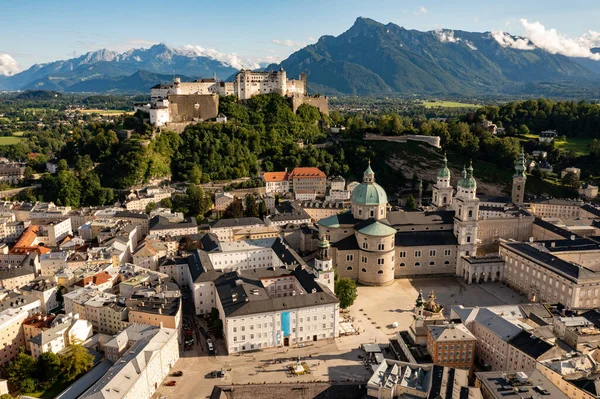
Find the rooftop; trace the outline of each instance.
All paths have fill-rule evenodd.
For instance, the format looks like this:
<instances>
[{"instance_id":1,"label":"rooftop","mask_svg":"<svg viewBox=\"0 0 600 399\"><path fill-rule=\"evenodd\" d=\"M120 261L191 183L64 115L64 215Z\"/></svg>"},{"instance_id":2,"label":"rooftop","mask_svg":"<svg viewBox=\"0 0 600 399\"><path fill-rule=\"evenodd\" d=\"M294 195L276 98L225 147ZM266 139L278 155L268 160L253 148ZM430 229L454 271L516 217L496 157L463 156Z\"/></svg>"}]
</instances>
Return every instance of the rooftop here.
<instances>
[{"instance_id":1,"label":"rooftop","mask_svg":"<svg viewBox=\"0 0 600 399\"><path fill-rule=\"evenodd\" d=\"M550 381L537 370L526 370L518 372L504 372L500 371L488 372L479 372L475 374L477 378L491 395L491 399L509 398L538 397L538 396L556 399L566 399L569 397L563 393Z\"/></svg>"}]
</instances>

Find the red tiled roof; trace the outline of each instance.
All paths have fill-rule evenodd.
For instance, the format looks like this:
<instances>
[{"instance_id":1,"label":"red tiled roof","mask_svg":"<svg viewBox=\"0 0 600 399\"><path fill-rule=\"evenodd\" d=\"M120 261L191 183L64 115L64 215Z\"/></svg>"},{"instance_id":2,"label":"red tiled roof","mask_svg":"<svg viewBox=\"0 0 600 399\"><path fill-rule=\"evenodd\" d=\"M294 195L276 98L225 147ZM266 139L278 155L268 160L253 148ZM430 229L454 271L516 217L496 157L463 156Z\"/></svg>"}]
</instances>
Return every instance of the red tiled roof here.
<instances>
[{"instance_id":1,"label":"red tiled roof","mask_svg":"<svg viewBox=\"0 0 600 399\"><path fill-rule=\"evenodd\" d=\"M296 167L292 172L290 176L292 178L326 178L326 174L319 169L315 167Z\"/></svg>"},{"instance_id":2,"label":"red tiled roof","mask_svg":"<svg viewBox=\"0 0 600 399\"><path fill-rule=\"evenodd\" d=\"M288 172L265 172L264 175L264 180L267 182L273 182L284 181L288 180Z\"/></svg>"}]
</instances>

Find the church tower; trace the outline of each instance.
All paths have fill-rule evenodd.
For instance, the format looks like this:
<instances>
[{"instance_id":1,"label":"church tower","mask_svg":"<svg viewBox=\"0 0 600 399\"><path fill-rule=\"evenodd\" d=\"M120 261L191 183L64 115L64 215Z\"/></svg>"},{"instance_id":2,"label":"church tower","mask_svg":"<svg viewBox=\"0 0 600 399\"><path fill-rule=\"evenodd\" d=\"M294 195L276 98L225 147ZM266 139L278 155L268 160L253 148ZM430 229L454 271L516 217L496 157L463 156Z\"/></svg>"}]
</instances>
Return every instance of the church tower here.
<instances>
[{"instance_id":1,"label":"church tower","mask_svg":"<svg viewBox=\"0 0 600 399\"><path fill-rule=\"evenodd\" d=\"M462 276L462 256L474 256L476 253L476 245L478 225L479 200L476 196L477 185L473 175L473 168L471 163L468 169L463 168L462 177L458 182L457 187L457 193L453 203L455 212L454 219L454 233L457 239L458 245L456 268L456 275Z\"/></svg>"},{"instance_id":2,"label":"church tower","mask_svg":"<svg viewBox=\"0 0 600 399\"><path fill-rule=\"evenodd\" d=\"M525 186L527 178L525 174L526 166L525 156L523 150L522 148L515 165L515 174L513 175L512 192L512 202L517 205L522 205L524 202Z\"/></svg>"},{"instance_id":3,"label":"church tower","mask_svg":"<svg viewBox=\"0 0 600 399\"><path fill-rule=\"evenodd\" d=\"M324 236L318 241L318 250L314 265L314 272L318 282L328 287L334 293L334 271L332 262L331 249L329 242Z\"/></svg>"},{"instance_id":4,"label":"church tower","mask_svg":"<svg viewBox=\"0 0 600 399\"><path fill-rule=\"evenodd\" d=\"M447 159L445 153L444 155L442 165L438 172L436 184L433 187L433 203L436 207L441 208L452 204L453 189L450 183L451 176L449 168L447 166Z\"/></svg>"}]
</instances>

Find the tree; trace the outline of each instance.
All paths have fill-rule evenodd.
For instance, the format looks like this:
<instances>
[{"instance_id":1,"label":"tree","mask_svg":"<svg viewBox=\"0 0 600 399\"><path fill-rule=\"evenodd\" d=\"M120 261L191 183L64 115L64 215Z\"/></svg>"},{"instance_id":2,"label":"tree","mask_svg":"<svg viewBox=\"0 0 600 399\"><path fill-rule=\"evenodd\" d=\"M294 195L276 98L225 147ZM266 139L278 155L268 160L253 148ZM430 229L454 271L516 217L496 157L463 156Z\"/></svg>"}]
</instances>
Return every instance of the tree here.
<instances>
[{"instance_id":1,"label":"tree","mask_svg":"<svg viewBox=\"0 0 600 399\"><path fill-rule=\"evenodd\" d=\"M21 392L24 393L29 393L34 392L35 388L35 381L33 378L29 377L22 380L20 380L18 385Z\"/></svg>"},{"instance_id":2,"label":"tree","mask_svg":"<svg viewBox=\"0 0 600 399\"><path fill-rule=\"evenodd\" d=\"M562 184L566 186L575 188L579 188L580 183L578 174L577 174L573 172L568 172L562 179Z\"/></svg>"},{"instance_id":3,"label":"tree","mask_svg":"<svg viewBox=\"0 0 600 399\"><path fill-rule=\"evenodd\" d=\"M259 217L262 218L268 214L268 209L264 200L261 200L258 205L258 209Z\"/></svg>"},{"instance_id":4,"label":"tree","mask_svg":"<svg viewBox=\"0 0 600 399\"><path fill-rule=\"evenodd\" d=\"M407 198L407 199L405 207L409 209L416 209L417 203L416 205L416 201L412 194Z\"/></svg>"},{"instance_id":5,"label":"tree","mask_svg":"<svg viewBox=\"0 0 600 399\"><path fill-rule=\"evenodd\" d=\"M167 208L171 209L173 205L172 202L171 198L163 198L159 203L160 207Z\"/></svg>"},{"instance_id":6,"label":"tree","mask_svg":"<svg viewBox=\"0 0 600 399\"><path fill-rule=\"evenodd\" d=\"M240 218L244 216L244 212L243 208L242 201L238 199L236 199L232 202L231 202L225 210L223 214L223 218Z\"/></svg>"},{"instance_id":7,"label":"tree","mask_svg":"<svg viewBox=\"0 0 600 399\"><path fill-rule=\"evenodd\" d=\"M4 370L4 375L12 385L19 387L21 386L21 382L31 377L35 370L35 360L29 355L24 352L25 347L20 347L18 356L6 366Z\"/></svg>"},{"instance_id":8,"label":"tree","mask_svg":"<svg viewBox=\"0 0 600 399\"><path fill-rule=\"evenodd\" d=\"M526 125L522 124L519 128L519 135L526 135L530 133L530 130Z\"/></svg>"},{"instance_id":9,"label":"tree","mask_svg":"<svg viewBox=\"0 0 600 399\"><path fill-rule=\"evenodd\" d=\"M34 176L34 171L32 167L28 166L26 168L25 166L23 177L25 180L29 181L33 180Z\"/></svg>"},{"instance_id":10,"label":"tree","mask_svg":"<svg viewBox=\"0 0 600 399\"><path fill-rule=\"evenodd\" d=\"M348 278L340 278L335 283L335 293L340 301L340 308L345 309L351 306L354 302L357 297L357 291L356 282Z\"/></svg>"},{"instance_id":11,"label":"tree","mask_svg":"<svg viewBox=\"0 0 600 399\"><path fill-rule=\"evenodd\" d=\"M259 212L258 205L256 201L256 198L252 195L247 195L245 199L246 211L245 213L247 217L257 217L259 216Z\"/></svg>"},{"instance_id":12,"label":"tree","mask_svg":"<svg viewBox=\"0 0 600 399\"><path fill-rule=\"evenodd\" d=\"M67 161L65 159L61 159L57 164L57 169L56 167L57 172L64 171L68 171L69 168L68 167Z\"/></svg>"},{"instance_id":13,"label":"tree","mask_svg":"<svg viewBox=\"0 0 600 399\"><path fill-rule=\"evenodd\" d=\"M150 202L146 205L145 210L145 211L148 215L149 214L154 210L158 207L157 206L155 202Z\"/></svg>"},{"instance_id":14,"label":"tree","mask_svg":"<svg viewBox=\"0 0 600 399\"><path fill-rule=\"evenodd\" d=\"M43 385L49 386L53 384L58 378L60 374L60 369L61 365L59 357L55 354L51 352L45 352L40 355L37 360L36 369L36 375L39 381L46 384Z\"/></svg>"},{"instance_id":15,"label":"tree","mask_svg":"<svg viewBox=\"0 0 600 399\"><path fill-rule=\"evenodd\" d=\"M93 366L94 356L90 354L86 348L78 344L70 345L65 353L60 356L61 366L61 372L66 380L71 381L80 375L88 371Z\"/></svg>"},{"instance_id":16,"label":"tree","mask_svg":"<svg viewBox=\"0 0 600 399\"><path fill-rule=\"evenodd\" d=\"M63 302L64 304L64 299L62 291L64 287L60 286L57 287L56 296L56 301L62 306Z\"/></svg>"}]
</instances>

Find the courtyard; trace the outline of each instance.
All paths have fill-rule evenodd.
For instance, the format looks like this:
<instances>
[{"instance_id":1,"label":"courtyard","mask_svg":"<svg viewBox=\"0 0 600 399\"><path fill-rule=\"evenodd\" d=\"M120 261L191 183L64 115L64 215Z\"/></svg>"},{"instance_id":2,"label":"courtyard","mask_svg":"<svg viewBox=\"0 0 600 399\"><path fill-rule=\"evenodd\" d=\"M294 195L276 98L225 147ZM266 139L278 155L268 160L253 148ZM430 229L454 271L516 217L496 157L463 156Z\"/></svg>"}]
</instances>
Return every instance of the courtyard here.
<instances>
[{"instance_id":1,"label":"courtyard","mask_svg":"<svg viewBox=\"0 0 600 399\"><path fill-rule=\"evenodd\" d=\"M401 279L386 287L374 287L358 286L358 299L349 310L340 314L340 318L348 318L359 334L314 342L301 346L273 348L244 354L226 355L224 348L215 356L207 356L206 342L202 337L192 351L184 352L172 371L183 370L184 377L167 377L154 397L181 398L204 398L209 396L214 385L229 384L251 384L323 381L346 382L366 382L371 375L371 368L363 363L360 345L366 343L385 343L399 331L408 329L412 321L414 303L421 289L425 299L433 289L437 302L444 306L449 315L449 307L460 304L467 306L486 306L525 303L527 299L499 283L472 284L468 285L457 277L435 278ZM297 363L298 355L310 370L310 374L295 375L289 374L289 368ZM225 378L208 378L211 372L225 370ZM174 379L178 382L175 386L169 387L163 384ZM395 329L393 323L399 323ZM222 348L222 342L217 343Z\"/></svg>"}]
</instances>

